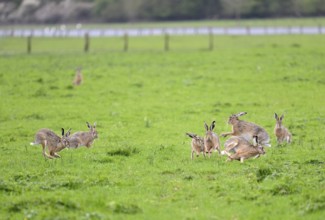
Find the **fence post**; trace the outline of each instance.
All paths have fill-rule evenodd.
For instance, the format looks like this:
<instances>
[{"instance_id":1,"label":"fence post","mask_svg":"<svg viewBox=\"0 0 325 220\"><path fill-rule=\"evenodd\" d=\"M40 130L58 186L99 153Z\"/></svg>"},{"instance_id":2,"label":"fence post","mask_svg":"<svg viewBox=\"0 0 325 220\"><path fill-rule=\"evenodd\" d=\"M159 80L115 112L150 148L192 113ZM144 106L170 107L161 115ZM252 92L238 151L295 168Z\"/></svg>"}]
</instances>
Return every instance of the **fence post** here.
<instances>
[{"instance_id":1,"label":"fence post","mask_svg":"<svg viewBox=\"0 0 325 220\"><path fill-rule=\"evenodd\" d=\"M251 26L246 26L246 30L248 36L249 35L251 34L250 27Z\"/></svg>"},{"instance_id":2,"label":"fence post","mask_svg":"<svg viewBox=\"0 0 325 220\"><path fill-rule=\"evenodd\" d=\"M128 49L128 35L126 32L124 35L124 51L126 52Z\"/></svg>"},{"instance_id":3,"label":"fence post","mask_svg":"<svg viewBox=\"0 0 325 220\"><path fill-rule=\"evenodd\" d=\"M169 35L166 31L164 39L164 47L165 51L169 51Z\"/></svg>"},{"instance_id":4,"label":"fence post","mask_svg":"<svg viewBox=\"0 0 325 220\"><path fill-rule=\"evenodd\" d=\"M214 36L211 28L209 28L209 50L212 51L214 46Z\"/></svg>"},{"instance_id":5,"label":"fence post","mask_svg":"<svg viewBox=\"0 0 325 220\"><path fill-rule=\"evenodd\" d=\"M31 52L31 47L32 47L31 43L32 35L29 35L27 38L27 53L30 54Z\"/></svg>"},{"instance_id":6,"label":"fence post","mask_svg":"<svg viewBox=\"0 0 325 220\"><path fill-rule=\"evenodd\" d=\"M89 32L85 33L85 40L84 51L86 54L89 50L89 33L87 33Z\"/></svg>"}]
</instances>

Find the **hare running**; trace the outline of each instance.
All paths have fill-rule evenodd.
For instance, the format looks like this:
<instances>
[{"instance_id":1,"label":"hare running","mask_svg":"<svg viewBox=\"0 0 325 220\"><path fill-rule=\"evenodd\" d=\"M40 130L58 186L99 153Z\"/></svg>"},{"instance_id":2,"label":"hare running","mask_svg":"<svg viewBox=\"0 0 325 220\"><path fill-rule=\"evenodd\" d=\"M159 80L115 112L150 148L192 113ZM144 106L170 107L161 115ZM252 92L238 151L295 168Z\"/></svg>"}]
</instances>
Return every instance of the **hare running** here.
<instances>
[{"instance_id":1,"label":"hare running","mask_svg":"<svg viewBox=\"0 0 325 220\"><path fill-rule=\"evenodd\" d=\"M284 115L283 115L279 118L277 114L275 113L274 115L276 120L276 124L274 130L275 136L277 137L277 141L279 145L280 144L285 141L288 143L291 143L292 139L292 136L288 129L286 128L282 125L282 121L284 117Z\"/></svg>"},{"instance_id":2,"label":"hare running","mask_svg":"<svg viewBox=\"0 0 325 220\"><path fill-rule=\"evenodd\" d=\"M73 81L73 85L77 86L80 85L83 81L83 77L81 72L81 68L77 68L75 76Z\"/></svg>"},{"instance_id":3,"label":"hare running","mask_svg":"<svg viewBox=\"0 0 325 220\"><path fill-rule=\"evenodd\" d=\"M242 137L235 137L233 138L238 138L238 144L233 147L232 149L236 148L235 149L235 153L231 155L228 156L228 160L230 161L235 160L240 160L242 164L243 163L245 159L252 158L250 157L254 157L256 158L265 153L264 149L262 145L258 143L258 137L256 136L253 137L253 142L252 144Z\"/></svg>"},{"instance_id":4,"label":"hare running","mask_svg":"<svg viewBox=\"0 0 325 220\"><path fill-rule=\"evenodd\" d=\"M217 134L213 132L213 130L215 126L215 121L213 121L210 127L210 129L206 123L204 123L204 124L206 131L206 133L204 139L205 152L209 154L209 158L210 157L213 150L217 150L219 153L220 155L220 143L219 138Z\"/></svg>"},{"instance_id":5,"label":"hare running","mask_svg":"<svg viewBox=\"0 0 325 220\"><path fill-rule=\"evenodd\" d=\"M60 137L50 130L51 129L44 128L38 131L35 136L35 141L29 144L34 145L36 145L41 144L43 149L42 153L45 158L53 159L54 158L60 158L60 156L55 152L58 152L62 150L68 146L68 140L70 133L70 128L69 131L65 134L64 135L64 130L62 127L62 137ZM46 147L48 148L49 154L49 156L46 152Z\"/></svg>"},{"instance_id":6,"label":"hare running","mask_svg":"<svg viewBox=\"0 0 325 220\"><path fill-rule=\"evenodd\" d=\"M96 128L96 121L92 127L88 122L86 122L87 126L88 126L89 130L88 132L80 131L73 134L69 137L68 142L69 140L69 144L68 148L77 148L81 146L86 146L87 148L91 147L92 144L97 137L98 139L98 134Z\"/></svg>"},{"instance_id":7,"label":"hare running","mask_svg":"<svg viewBox=\"0 0 325 220\"><path fill-rule=\"evenodd\" d=\"M204 157L206 156L204 148L204 139L201 137L195 134L190 133L186 133L186 135L188 135L191 139L192 137L191 148L192 146L191 157L192 161L193 159L194 153L196 153L197 157L198 157L201 152L203 153Z\"/></svg>"},{"instance_id":8,"label":"hare running","mask_svg":"<svg viewBox=\"0 0 325 220\"><path fill-rule=\"evenodd\" d=\"M244 121L239 119L238 117L247 114L246 112L240 112L240 113L232 115L229 117L228 124L232 124L232 132L229 132L221 134L221 136L225 137L229 135L236 136L242 136L248 140L249 141L251 141L254 136L257 136L260 144L263 146L266 146L271 147L270 143L270 139L268 134L265 130L265 129L253 123Z\"/></svg>"}]
</instances>

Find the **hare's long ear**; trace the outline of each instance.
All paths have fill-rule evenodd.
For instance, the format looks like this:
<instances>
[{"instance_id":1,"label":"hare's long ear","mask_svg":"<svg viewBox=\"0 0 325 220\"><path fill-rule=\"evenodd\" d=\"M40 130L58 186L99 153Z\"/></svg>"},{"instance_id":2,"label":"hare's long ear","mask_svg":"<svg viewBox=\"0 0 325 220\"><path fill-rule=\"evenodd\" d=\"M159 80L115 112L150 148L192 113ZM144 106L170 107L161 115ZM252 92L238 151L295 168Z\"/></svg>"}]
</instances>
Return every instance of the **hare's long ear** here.
<instances>
[{"instance_id":1,"label":"hare's long ear","mask_svg":"<svg viewBox=\"0 0 325 220\"><path fill-rule=\"evenodd\" d=\"M96 128L97 123L95 121L93 127Z\"/></svg>"},{"instance_id":2,"label":"hare's long ear","mask_svg":"<svg viewBox=\"0 0 325 220\"><path fill-rule=\"evenodd\" d=\"M68 137L69 136L71 132L71 128L70 127L67 133L66 132L66 137Z\"/></svg>"},{"instance_id":3,"label":"hare's long ear","mask_svg":"<svg viewBox=\"0 0 325 220\"><path fill-rule=\"evenodd\" d=\"M256 147L258 143L258 137L257 136L253 136L253 146L255 146Z\"/></svg>"},{"instance_id":4,"label":"hare's long ear","mask_svg":"<svg viewBox=\"0 0 325 220\"><path fill-rule=\"evenodd\" d=\"M275 113L274 112L274 116L276 120L278 119L278 115Z\"/></svg>"},{"instance_id":5,"label":"hare's long ear","mask_svg":"<svg viewBox=\"0 0 325 220\"><path fill-rule=\"evenodd\" d=\"M284 117L283 113L280 118L281 122Z\"/></svg>"},{"instance_id":6,"label":"hare's long ear","mask_svg":"<svg viewBox=\"0 0 325 220\"><path fill-rule=\"evenodd\" d=\"M215 127L215 121L213 121L210 127L211 132Z\"/></svg>"},{"instance_id":7,"label":"hare's long ear","mask_svg":"<svg viewBox=\"0 0 325 220\"><path fill-rule=\"evenodd\" d=\"M87 121L86 123L88 128L90 129L91 127L89 123Z\"/></svg>"},{"instance_id":8,"label":"hare's long ear","mask_svg":"<svg viewBox=\"0 0 325 220\"><path fill-rule=\"evenodd\" d=\"M62 136L64 136L64 128L61 128L62 132Z\"/></svg>"},{"instance_id":9,"label":"hare's long ear","mask_svg":"<svg viewBox=\"0 0 325 220\"><path fill-rule=\"evenodd\" d=\"M185 134L187 135L191 138L194 138L196 135L195 134L187 133Z\"/></svg>"},{"instance_id":10,"label":"hare's long ear","mask_svg":"<svg viewBox=\"0 0 325 220\"><path fill-rule=\"evenodd\" d=\"M207 125L205 121L204 124L206 131L210 130L209 129L208 125Z\"/></svg>"},{"instance_id":11,"label":"hare's long ear","mask_svg":"<svg viewBox=\"0 0 325 220\"><path fill-rule=\"evenodd\" d=\"M248 114L246 113L248 112L241 112L236 115L238 117L244 115Z\"/></svg>"}]
</instances>

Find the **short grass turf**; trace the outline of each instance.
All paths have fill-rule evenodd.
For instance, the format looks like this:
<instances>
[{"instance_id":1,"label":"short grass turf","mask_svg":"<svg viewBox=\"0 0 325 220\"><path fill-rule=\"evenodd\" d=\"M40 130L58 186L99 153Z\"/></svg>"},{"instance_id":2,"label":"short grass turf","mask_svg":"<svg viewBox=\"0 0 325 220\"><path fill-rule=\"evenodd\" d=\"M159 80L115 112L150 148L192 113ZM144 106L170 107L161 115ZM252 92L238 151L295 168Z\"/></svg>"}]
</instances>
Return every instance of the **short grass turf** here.
<instances>
[{"instance_id":1,"label":"short grass turf","mask_svg":"<svg viewBox=\"0 0 325 220\"><path fill-rule=\"evenodd\" d=\"M324 219L325 210L324 160L325 102L325 37L321 35L309 36L215 37L214 51L207 51L207 44L194 37L176 38L170 51L163 52L161 41L151 38L136 39L128 52L108 49L106 39L97 39L89 53L85 54L75 46L71 40L57 39L47 39L48 43L41 44L29 55L15 43L20 39L2 39L0 54L0 168L0 219ZM232 130L227 123L228 116L241 111L249 112L241 119L253 122L264 127L271 136L272 147L266 149L266 155L256 159L249 159L242 164L238 161L226 162L226 157L215 154L210 158L197 157L192 161L190 157L190 140L184 132L192 132L204 136L204 122L216 121L216 134ZM84 147L74 150L66 149L60 152L62 159L46 160L41 155L41 146L30 146L38 129L47 127L59 134L61 127L74 131L87 130L85 121L97 122L99 137L89 150ZM273 132L275 123L274 112L285 115L283 124L293 133L293 144L277 146ZM82 67L85 82L79 87L71 86L76 67ZM145 42L151 42L153 49L148 46ZM227 139L221 138L221 144Z\"/></svg>"}]
</instances>

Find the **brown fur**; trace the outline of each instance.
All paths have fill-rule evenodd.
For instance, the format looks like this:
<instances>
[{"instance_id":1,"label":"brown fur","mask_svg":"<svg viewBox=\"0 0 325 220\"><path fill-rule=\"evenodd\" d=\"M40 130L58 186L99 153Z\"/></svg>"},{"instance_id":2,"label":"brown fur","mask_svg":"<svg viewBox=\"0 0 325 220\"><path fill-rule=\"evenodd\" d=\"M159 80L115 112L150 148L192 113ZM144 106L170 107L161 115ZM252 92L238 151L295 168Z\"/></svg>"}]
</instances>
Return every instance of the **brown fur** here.
<instances>
[{"instance_id":1,"label":"brown fur","mask_svg":"<svg viewBox=\"0 0 325 220\"><path fill-rule=\"evenodd\" d=\"M208 153L209 157L210 157L213 150L217 150L219 153L220 155L220 143L219 138L217 134L213 132L213 130L215 126L215 121L213 121L209 129L208 125L205 122L205 126L206 132L204 139L204 142L205 152Z\"/></svg>"},{"instance_id":2,"label":"brown fur","mask_svg":"<svg viewBox=\"0 0 325 220\"><path fill-rule=\"evenodd\" d=\"M88 125L89 130L88 132L80 131L75 133L70 136L68 140L69 142L69 148L77 148L81 146L86 146L87 148L91 147L91 146L96 138L98 138L98 134L96 128L96 123L92 126L87 122L86 121L87 127Z\"/></svg>"},{"instance_id":3,"label":"brown fur","mask_svg":"<svg viewBox=\"0 0 325 220\"><path fill-rule=\"evenodd\" d=\"M225 137L229 135L236 136L242 136L246 138L247 140L251 141L253 137L253 136L257 136L260 141L261 145L266 146L272 146L269 144L270 140L268 133L265 130L265 129L253 123L244 121L239 119L238 117L247 114L246 112L242 112L235 115L231 115L229 118L228 123L232 125L232 132L222 133L221 136Z\"/></svg>"},{"instance_id":4,"label":"brown fur","mask_svg":"<svg viewBox=\"0 0 325 220\"><path fill-rule=\"evenodd\" d=\"M282 125L282 121L284 117L284 115L283 115L279 118L277 114L275 113L276 124L274 130L275 135L277 139L278 144L280 144L285 141L288 143L291 143L292 139L292 136L288 129L286 128Z\"/></svg>"},{"instance_id":5,"label":"brown fur","mask_svg":"<svg viewBox=\"0 0 325 220\"><path fill-rule=\"evenodd\" d=\"M38 131L35 136L35 141L30 145L34 145L41 144L42 146L42 152L44 157L47 158L51 159L56 158L61 158L59 157L61 156L56 153L67 147L68 143L67 139L70 134L70 129L64 136L64 130L62 127L62 138L57 135L52 131L46 128L43 128ZM46 152L46 147L48 148L49 154L49 156Z\"/></svg>"},{"instance_id":6,"label":"brown fur","mask_svg":"<svg viewBox=\"0 0 325 220\"><path fill-rule=\"evenodd\" d=\"M77 86L82 84L83 80L83 76L82 75L81 70L79 67L76 71L76 73L73 81L73 85Z\"/></svg>"},{"instance_id":7,"label":"brown fur","mask_svg":"<svg viewBox=\"0 0 325 220\"><path fill-rule=\"evenodd\" d=\"M191 148L191 158L193 161L193 159L194 154L195 152L198 157L201 152L202 152L204 156L205 157L204 142L203 138L198 136L195 134L190 133L186 133L186 135L188 135L191 139L192 137Z\"/></svg>"},{"instance_id":8,"label":"brown fur","mask_svg":"<svg viewBox=\"0 0 325 220\"><path fill-rule=\"evenodd\" d=\"M229 156L228 155L228 160L232 161L233 160L239 160L243 163L245 159L247 159L253 157L257 158L258 157L262 154L266 154L262 145L258 144L258 140L257 136L254 136L253 141L254 139L253 144L252 144L245 139L240 137L235 137L238 138L238 143L235 147L235 153Z\"/></svg>"}]
</instances>

